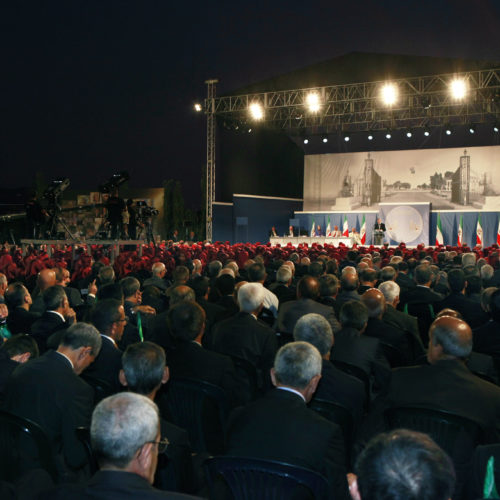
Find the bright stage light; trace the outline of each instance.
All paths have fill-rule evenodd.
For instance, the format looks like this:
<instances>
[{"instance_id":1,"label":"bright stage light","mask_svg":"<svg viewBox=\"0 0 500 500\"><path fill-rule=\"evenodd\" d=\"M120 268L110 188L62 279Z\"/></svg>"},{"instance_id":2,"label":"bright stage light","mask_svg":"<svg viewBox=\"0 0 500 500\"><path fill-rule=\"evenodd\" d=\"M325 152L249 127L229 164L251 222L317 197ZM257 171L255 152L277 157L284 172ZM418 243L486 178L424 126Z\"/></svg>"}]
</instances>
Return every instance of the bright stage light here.
<instances>
[{"instance_id":1,"label":"bright stage light","mask_svg":"<svg viewBox=\"0 0 500 500\"><path fill-rule=\"evenodd\" d=\"M430 131L428 127L427 126L424 130L424 136L427 137L430 135Z\"/></svg>"},{"instance_id":2,"label":"bright stage light","mask_svg":"<svg viewBox=\"0 0 500 500\"><path fill-rule=\"evenodd\" d=\"M323 143L327 143L328 142L328 138L327 135L323 135L322 137L322 141Z\"/></svg>"},{"instance_id":3,"label":"bright stage light","mask_svg":"<svg viewBox=\"0 0 500 500\"><path fill-rule=\"evenodd\" d=\"M264 112L263 108L261 104L257 102L253 102L255 103L250 104L249 109L250 114L253 119L256 120L262 120L264 117Z\"/></svg>"},{"instance_id":4,"label":"bright stage light","mask_svg":"<svg viewBox=\"0 0 500 500\"><path fill-rule=\"evenodd\" d=\"M345 142L349 142L350 140L350 135L347 133L345 133L344 136L344 140Z\"/></svg>"},{"instance_id":5,"label":"bright stage light","mask_svg":"<svg viewBox=\"0 0 500 500\"><path fill-rule=\"evenodd\" d=\"M398 96L398 90L395 84L389 83L384 85L381 89L381 96L382 100L386 105L390 106L396 103Z\"/></svg>"},{"instance_id":6,"label":"bright stage light","mask_svg":"<svg viewBox=\"0 0 500 500\"><path fill-rule=\"evenodd\" d=\"M467 85L464 79L454 79L450 84L450 91L453 98L459 100L465 98L467 91Z\"/></svg>"},{"instance_id":7,"label":"bright stage light","mask_svg":"<svg viewBox=\"0 0 500 500\"><path fill-rule=\"evenodd\" d=\"M493 129L494 132L497 133L499 132L499 126L498 124L494 124Z\"/></svg>"},{"instance_id":8,"label":"bright stage light","mask_svg":"<svg viewBox=\"0 0 500 500\"><path fill-rule=\"evenodd\" d=\"M452 130L450 126L446 126L445 131L446 135L448 135L448 136L452 134Z\"/></svg>"},{"instance_id":9,"label":"bright stage light","mask_svg":"<svg viewBox=\"0 0 500 500\"><path fill-rule=\"evenodd\" d=\"M202 107L200 103L195 103L194 106L195 111L200 112L202 111Z\"/></svg>"},{"instance_id":10,"label":"bright stage light","mask_svg":"<svg viewBox=\"0 0 500 500\"><path fill-rule=\"evenodd\" d=\"M373 133L371 132L369 132L367 138L370 142L371 141L373 140Z\"/></svg>"},{"instance_id":11,"label":"bright stage light","mask_svg":"<svg viewBox=\"0 0 500 500\"><path fill-rule=\"evenodd\" d=\"M476 130L476 126L474 124L470 124L469 129L469 133L471 134L475 134Z\"/></svg>"},{"instance_id":12,"label":"bright stage light","mask_svg":"<svg viewBox=\"0 0 500 500\"><path fill-rule=\"evenodd\" d=\"M308 144L309 143L309 139L308 138L304 138L303 142L304 144Z\"/></svg>"},{"instance_id":13,"label":"bright stage light","mask_svg":"<svg viewBox=\"0 0 500 500\"><path fill-rule=\"evenodd\" d=\"M306 104L310 112L318 112L320 109L320 96L316 92L312 92L306 95Z\"/></svg>"},{"instance_id":14,"label":"bright stage light","mask_svg":"<svg viewBox=\"0 0 500 500\"><path fill-rule=\"evenodd\" d=\"M408 129L406 132L406 134L407 138L411 138L412 137L412 133L411 129Z\"/></svg>"},{"instance_id":15,"label":"bright stage light","mask_svg":"<svg viewBox=\"0 0 500 500\"><path fill-rule=\"evenodd\" d=\"M386 139L391 139L392 135L390 130L389 129L387 130L385 135Z\"/></svg>"}]
</instances>

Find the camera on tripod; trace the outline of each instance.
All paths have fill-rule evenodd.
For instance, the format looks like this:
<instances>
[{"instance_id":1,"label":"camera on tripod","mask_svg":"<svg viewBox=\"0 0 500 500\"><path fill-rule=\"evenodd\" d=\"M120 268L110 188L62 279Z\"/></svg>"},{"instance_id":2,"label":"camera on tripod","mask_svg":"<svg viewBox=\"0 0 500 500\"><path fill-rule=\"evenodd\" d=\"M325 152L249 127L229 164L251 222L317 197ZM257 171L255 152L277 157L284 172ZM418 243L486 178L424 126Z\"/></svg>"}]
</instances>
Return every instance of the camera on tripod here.
<instances>
[{"instance_id":1,"label":"camera on tripod","mask_svg":"<svg viewBox=\"0 0 500 500\"><path fill-rule=\"evenodd\" d=\"M159 210L147 205L146 201L142 200L143 201L138 201L136 202L137 210L137 215L140 220L145 220L150 218L159 214Z\"/></svg>"},{"instance_id":2,"label":"camera on tripod","mask_svg":"<svg viewBox=\"0 0 500 500\"><path fill-rule=\"evenodd\" d=\"M122 184L129 180L129 175L127 171L124 171L114 174L104 183L98 188L101 193L109 193Z\"/></svg>"},{"instance_id":3,"label":"camera on tripod","mask_svg":"<svg viewBox=\"0 0 500 500\"><path fill-rule=\"evenodd\" d=\"M60 178L58 179L54 179L45 190L43 194L44 199L48 200L49 205L56 204L57 200L62 193L70 184L70 180L67 178Z\"/></svg>"}]
</instances>

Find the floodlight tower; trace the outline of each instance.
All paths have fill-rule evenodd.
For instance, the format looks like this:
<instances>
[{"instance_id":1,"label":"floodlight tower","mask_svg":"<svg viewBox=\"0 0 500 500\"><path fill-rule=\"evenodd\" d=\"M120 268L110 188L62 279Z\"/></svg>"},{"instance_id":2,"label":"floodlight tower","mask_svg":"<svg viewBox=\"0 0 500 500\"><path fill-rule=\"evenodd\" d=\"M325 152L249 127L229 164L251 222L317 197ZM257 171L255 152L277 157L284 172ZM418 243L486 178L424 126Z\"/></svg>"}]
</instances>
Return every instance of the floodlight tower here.
<instances>
[{"instance_id":1,"label":"floodlight tower","mask_svg":"<svg viewBox=\"0 0 500 500\"><path fill-rule=\"evenodd\" d=\"M216 83L218 83L218 79L210 79L205 81L207 85L207 97L205 101L205 111L207 115L207 152L206 175L206 239L212 241L213 213L213 203L215 200L215 170L216 148L216 134L215 111Z\"/></svg>"}]
</instances>

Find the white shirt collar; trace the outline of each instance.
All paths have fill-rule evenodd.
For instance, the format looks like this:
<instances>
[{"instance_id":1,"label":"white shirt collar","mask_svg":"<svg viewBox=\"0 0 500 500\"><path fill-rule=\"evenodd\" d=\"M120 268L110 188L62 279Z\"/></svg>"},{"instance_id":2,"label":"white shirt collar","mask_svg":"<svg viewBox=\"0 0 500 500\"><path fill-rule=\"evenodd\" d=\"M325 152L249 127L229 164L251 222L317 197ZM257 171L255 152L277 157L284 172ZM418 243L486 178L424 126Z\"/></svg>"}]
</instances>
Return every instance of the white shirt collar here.
<instances>
[{"instance_id":1,"label":"white shirt collar","mask_svg":"<svg viewBox=\"0 0 500 500\"><path fill-rule=\"evenodd\" d=\"M59 311L49 310L51 311L47 311L47 312L55 314L59 316L64 322L66 321L63 315L58 312Z\"/></svg>"},{"instance_id":2,"label":"white shirt collar","mask_svg":"<svg viewBox=\"0 0 500 500\"><path fill-rule=\"evenodd\" d=\"M111 341L114 345L116 348L117 346L117 345L114 339L107 335L103 334L101 334L101 336L106 338Z\"/></svg>"},{"instance_id":3,"label":"white shirt collar","mask_svg":"<svg viewBox=\"0 0 500 500\"><path fill-rule=\"evenodd\" d=\"M279 390L287 391L295 394L301 397L304 402L306 402L306 401L303 395L298 391L292 388L283 386L280 386L276 388Z\"/></svg>"}]
</instances>

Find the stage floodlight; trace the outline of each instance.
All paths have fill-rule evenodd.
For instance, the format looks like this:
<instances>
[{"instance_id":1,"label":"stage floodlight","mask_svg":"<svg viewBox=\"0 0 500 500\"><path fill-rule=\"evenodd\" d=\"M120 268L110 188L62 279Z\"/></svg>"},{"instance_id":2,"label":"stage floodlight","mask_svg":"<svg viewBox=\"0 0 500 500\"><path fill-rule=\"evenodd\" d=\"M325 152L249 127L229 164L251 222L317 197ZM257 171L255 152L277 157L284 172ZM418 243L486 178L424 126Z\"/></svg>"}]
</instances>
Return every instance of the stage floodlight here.
<instances>
[{"instance_id":1,"label":"stage floodlight","mask_svg":"<svg viewBox=\"0 0 500 500\"><path fill-rule=\"evenodd\" d=\"M303 141L303 143L307 145L309 143L309 139L308 138L304 138Z\"/></svg>"},{"instance_id":2,"label":"stage floodlight","mask_svg":"<svg viewBox=\"0 0 500 500\"><path fill-rule=\"evenodd\" d=\"M262 120L264 117L264 111L263 107L260 103L256 102L249 104L249 110L251 117L255 120Z\"/></svg>"},{"instance_id":3,"label":"stage floodlight","mask_svg":"<svg viewBox=\"0 0 500 500\"><path fill-rule=\"evenodd\" d=\"M202 110L202 105L199 103L195 103L194 106L194 110L197 112L201 112Z\"/></svg>"},{"instance_id":4,"label":"stage floodlight","mask_svg":"<svg viewBox=\"0 0 500 500\"><path fill-rule=\"evenodd\" d=\"M411 129L407 129L406 134L407 138L411 138L412 137L412 133Z\"/></svg>"},{"instance_id":5,"label":"stage floodlight","mask_svg":"<svg viewBox=\"0 0 500 500\"><path fill-rule=\"evenodd\" d=\"M430 129L427 127L425 127L424 130L424 136L427 137L430 135Z\"/></svg>"},{"instance_id":6,"label":"stage floodlight","mask_svg":"<svg viewBox=\"0 0 500 500\"><path fill-rule=\"evenodd\" d=\"M251 133L252 132L252 128L248 128L248 133Z\"/></svg>"},{"instance_id":7,"label":"stage floodlight","mask_svg":"<svg viewBox=\"0 0 500 500\"><path fill-rule=\"evenodd\" d=\"M373 132L369 131L367 137L368 140L371 141L373 140L374 136L373 137Z\"/></svg>"},{"instance_id":8,"label":"stage floodlight","mask_svg":"<svg viewBox=\"0 0 500 500\"><path fill-rule=\"evenodd\" d=\"M499 126L496 122L493 127L493 131L496 133L500 132L499 131Z\"/></svg>"},{"instance_id":9,"label":"stage floodlight","mask_svg":"<svg viewBox=\"0 0 500 500\"><path fill-rule=\"evenodd\" d=\"M350 134L346 132L343 135L344 140L345 142L349 142L350 140Z\"/></svg>"},{"instance_id":10,"label":"stage floodlight","mask_svg":"<svg viewBox=\"0 0 500 500\"><path fill-rule=\"evenodd\" d=\"M313 92L312 92L306 95L306 105L309 111L314 113L319 111L321 106L319 93Z\"/></svg>"},{"instance_id":11,"label":"stage floodlight","mask_svg":"<svg viewBox=\"0 0 500 500\"><path fill-rule=\"evenodd\" d=\"M471 134L475 134L476 130L476 125L474 124L470 124L469 127L469 133Z\"/></svg>"},{"instance_id":12,"label":"stage floodlight","mask_svg":"<svg viewBox=\"0 0 500 500\"><path fill-rule=\"evenodd\" d=\"M467 85L464 79L454 79L450 84L450 90L451 94L454 99L459 100L464 99L467 93Z\"/></svg>"},{"instance_id":13,"label":"stage floodlight","mask_svg":"<svg viewBox=\"0 0 500 500\"><path fill-rule=\"evenodd\" d=\"M322 141L323 143L327 143L328 141L328 137L327 135L323 135L322 137Z\"/></svg>"},{"instance_id":14,"label":"stage floodlight","mask_svg":"<svg viewBox=\"0 0 500 500\"><path fill-rule=\"evenodd\" d=\"M396 103L398 96L398 90L396 85L392 83L386 83L381 89L381 96L382 100L386 105L390 106Z\"/></svg>"},{"instance_id":15,"label":"stage floodlight","mask_svg":"<svg viewBox=\"0 0 500 500\"><path fill-rule=\"evenodd\" d=\"M392 135L390 128L389 130L388 128L385 135L386 139L391 139Z\"/></svg>"},{"instance_id":16,"label":"stage floodlight","mask_svg":"<svg viewBox=\"0 0 500 500\"><path fill-rule=\"evenodd\" d=\"M452 130L451 126L447 125L445 128L445 132L448 136L452 134Z\"/></svg>"}]
</instances>

